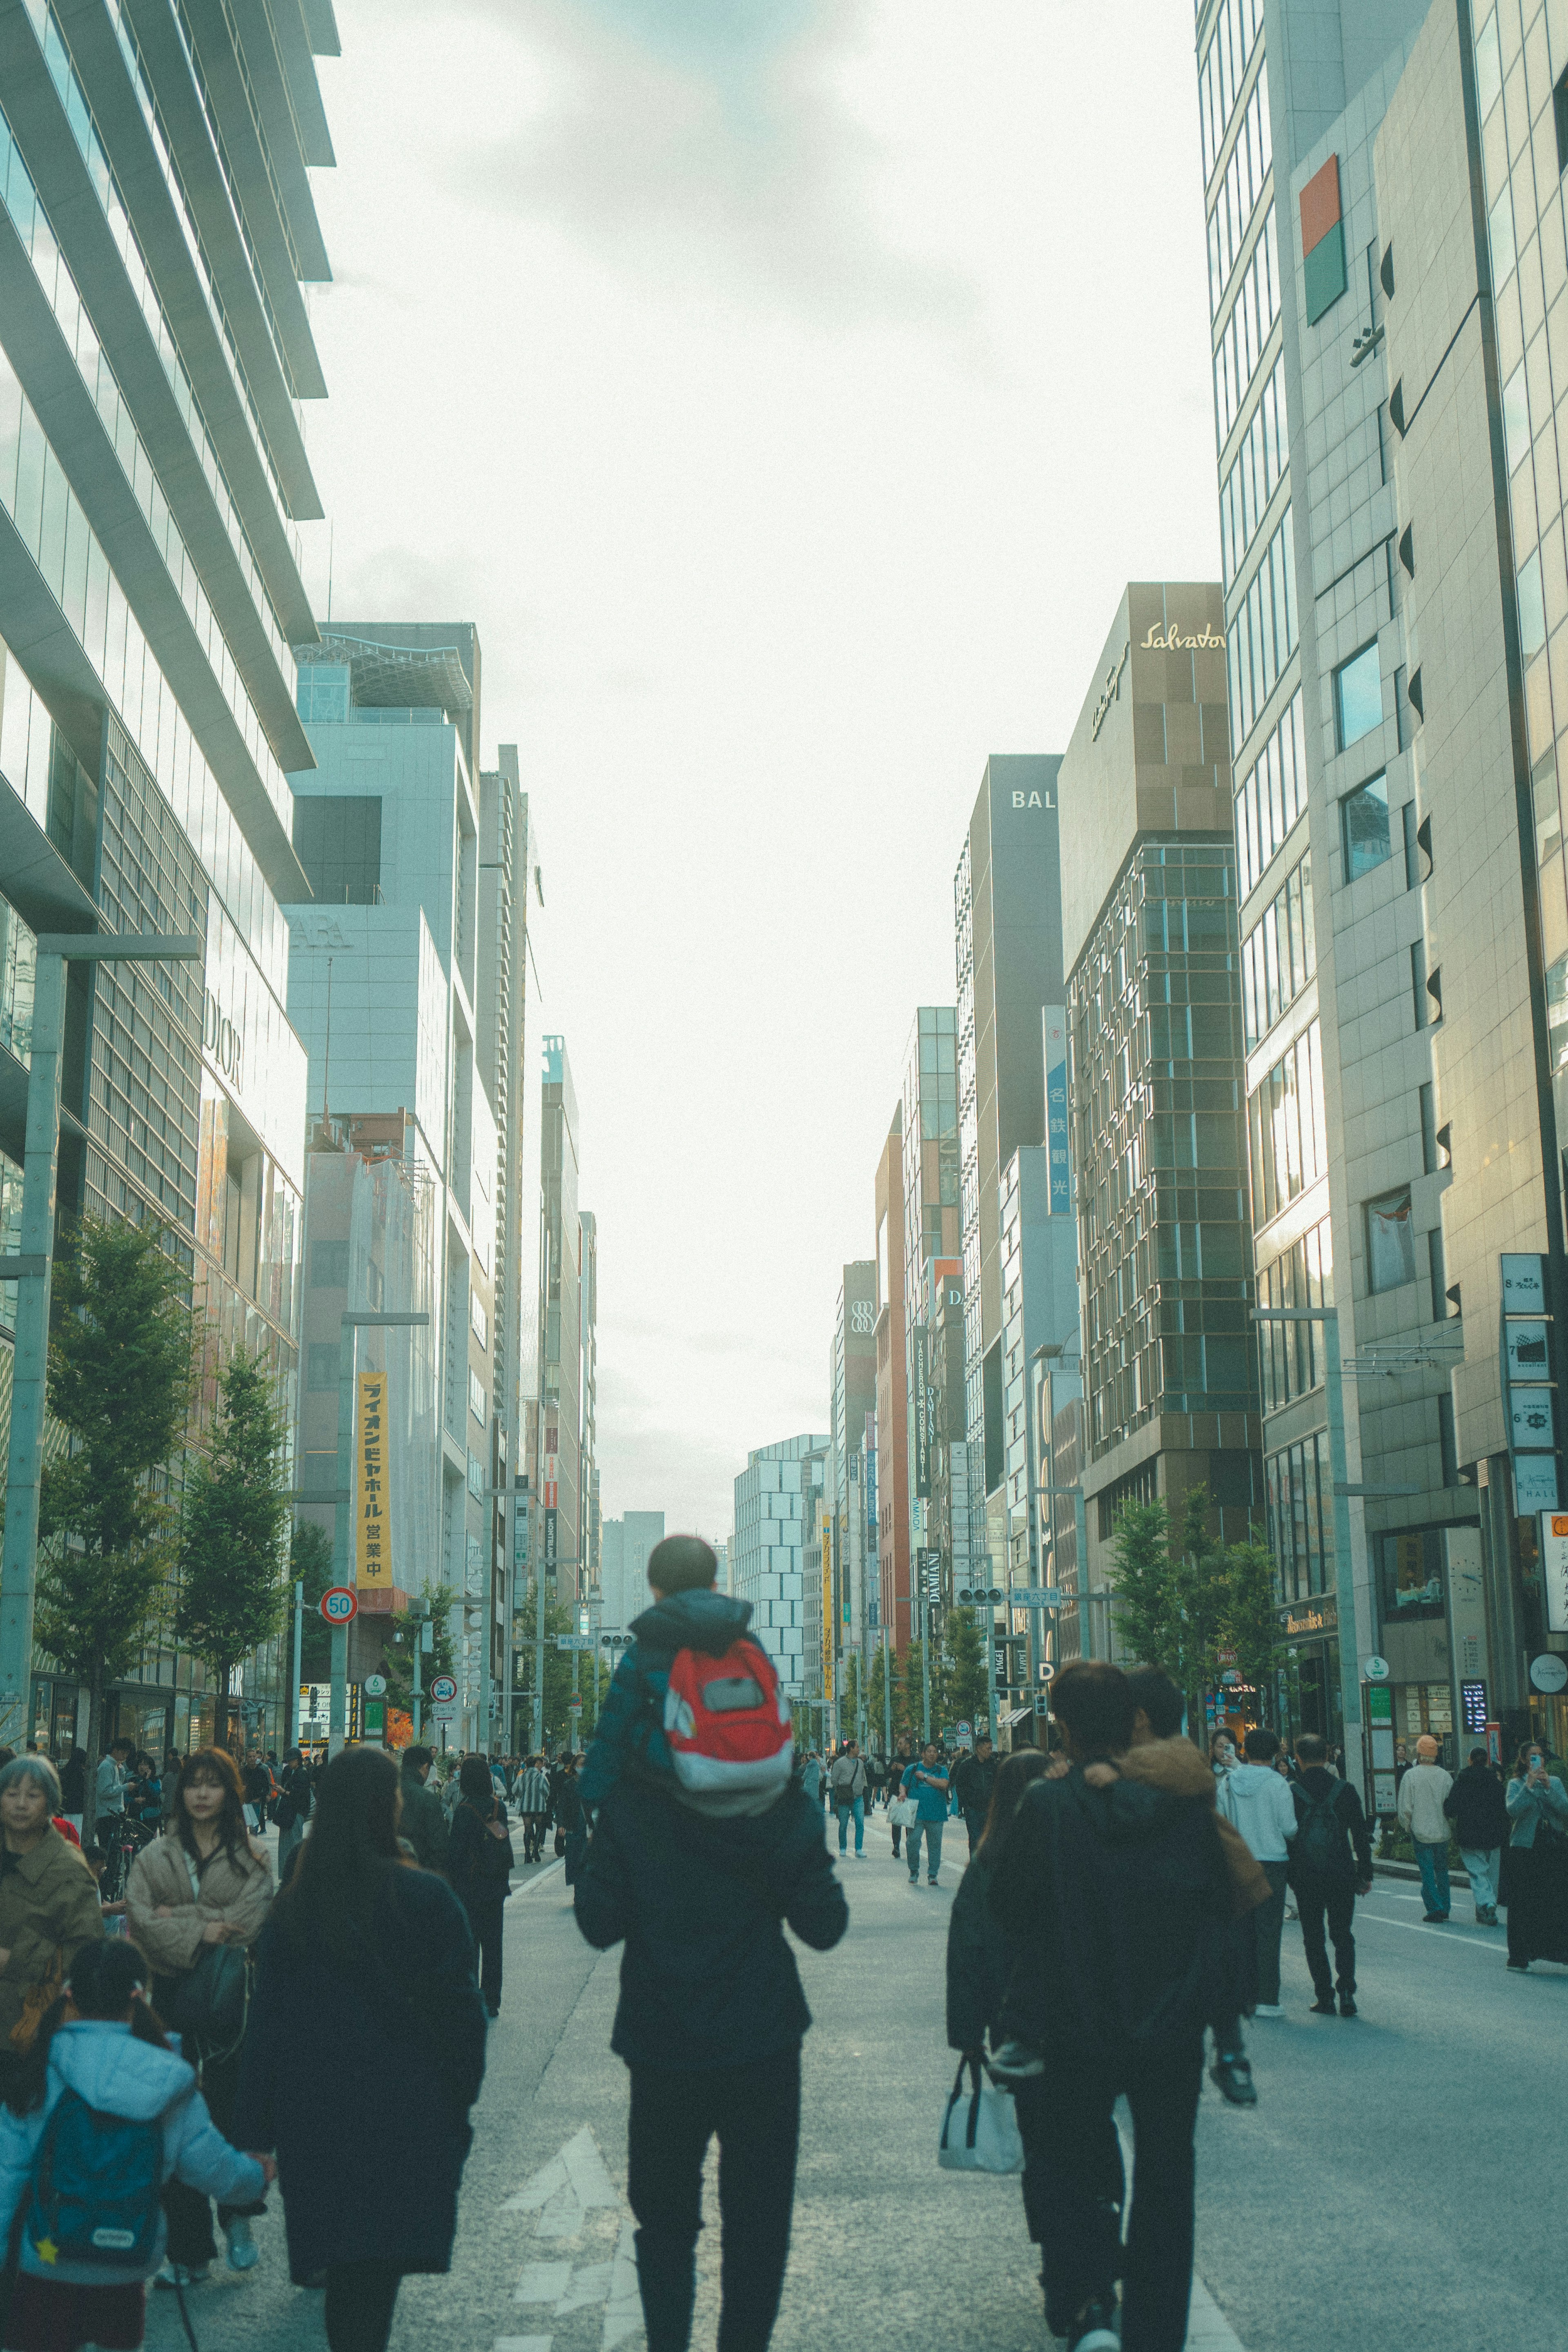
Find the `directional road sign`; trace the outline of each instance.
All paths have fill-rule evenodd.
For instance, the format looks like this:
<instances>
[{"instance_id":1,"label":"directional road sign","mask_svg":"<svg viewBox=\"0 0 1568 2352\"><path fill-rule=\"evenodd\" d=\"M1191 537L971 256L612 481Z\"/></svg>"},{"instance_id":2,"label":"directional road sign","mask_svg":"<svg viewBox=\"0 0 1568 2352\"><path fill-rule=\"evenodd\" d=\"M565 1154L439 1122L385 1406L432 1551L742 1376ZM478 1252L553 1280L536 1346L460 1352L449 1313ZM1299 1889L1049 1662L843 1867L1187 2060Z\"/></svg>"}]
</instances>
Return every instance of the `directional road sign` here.
<instances>
[{"instance_id":1,"label":"directional road sign","mask_svg":"<svg viewBox=\"0 0 1568 2352\"><path fill-rule=\"evenodd\" d=\"M568 1652L580 1651L590 1651L597 1646L593 1635L580 1634L563 1634L556 1636L556 1645L559 1651Z\"/></svg>"},{"instance_id":2,"label":"directional road sign","mask_svg":"<svg viewBox=\"0 0 1568 2352\"><path fill-rule=\"evenodd\" d=\"M457 1710L454 1704L437 1704L432 1710L433 1719L439 1726L449 1726L455 1722Z\"/></svg>"},{"instance_id":3,"label":"directional road sign","mask_svg":"<svg viewBox=\"0 0 1568 2352\"><path fill-rule=\"evenodd\" d=\"M1062 1595L1059 1588L1045 1586L1032 1586L1013 1589L1009 1597L1012 1606L1031 1609L1060 1609L1062 1605Z\"/></svg>"},{"instance_id":4,"label":"directional road sign","mask_svg":"<svg viewBox=\"0 0 1568 2352\"><path fill-rule=\"evenodd\" d=\"M356 1615L358 1607L357 1595L351 1588L333 1587L324 1591L319 1606L320 1613L329 1624L333 1626L347 1625Z\"/></svg>"}]
</instances>

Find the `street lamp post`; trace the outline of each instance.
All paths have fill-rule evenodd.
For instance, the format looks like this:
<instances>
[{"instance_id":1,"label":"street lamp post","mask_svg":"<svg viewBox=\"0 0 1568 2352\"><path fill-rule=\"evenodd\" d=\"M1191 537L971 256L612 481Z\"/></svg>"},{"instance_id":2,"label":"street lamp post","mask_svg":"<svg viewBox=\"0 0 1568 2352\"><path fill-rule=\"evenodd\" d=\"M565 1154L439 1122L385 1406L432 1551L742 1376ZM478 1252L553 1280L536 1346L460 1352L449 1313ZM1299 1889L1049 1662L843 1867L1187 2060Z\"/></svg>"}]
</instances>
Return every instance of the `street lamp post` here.
<instances>
[{"instance_id":1,"label":"street lamp post","mask_svg":"<svg viewBox=\"0 0 1568 2352\"><path fill-rule=\"evenodd\" d=\"M348 1310L341 1314L340 1330L338 1443L338 1487L334 1508L333 1581L340 1586L351 1584L354 1557L350 1537L355 1414L353 1391L356 1330L361 1328L426 1328L431 1320L427 1312ZM329 1723L329 1758L335 1758L343 1748L347 1734L347 1624L333 1624L330 1638L330 1708Z\"/></svg>"},{"instance_id":2,"label":"street lamp post","mask_svg":"<svg viewBox=\"0 0 1568 2352\"><path fill-rule=\"evenodd\" d=\"M0 1258L0 1279L17 1283L3 1553L0 1557L0 1732L20 1750L30 1733L29 1691L32 1662L38 1515L44 1436L66 998L66 964L70 961L197 961L204 951L198 937L42 933L37 936L26 1130L20 1247L16 1255Z\"/></svg>"}]
</instances>

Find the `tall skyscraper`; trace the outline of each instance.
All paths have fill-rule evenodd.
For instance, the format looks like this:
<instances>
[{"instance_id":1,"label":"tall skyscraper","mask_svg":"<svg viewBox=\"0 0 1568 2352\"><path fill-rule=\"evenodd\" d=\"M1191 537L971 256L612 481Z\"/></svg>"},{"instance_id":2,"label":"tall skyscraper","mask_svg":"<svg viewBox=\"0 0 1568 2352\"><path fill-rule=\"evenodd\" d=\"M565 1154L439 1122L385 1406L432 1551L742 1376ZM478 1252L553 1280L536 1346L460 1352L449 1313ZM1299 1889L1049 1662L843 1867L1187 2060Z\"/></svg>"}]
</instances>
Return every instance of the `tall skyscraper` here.
<instances>
[{"instance_id":1,"label":"tall skyscraper","mask_svg":"<svg viewBox=\"0 0 1568 2352\"><path fill-rule=\"evenodd\" d=\"M1082 1295L1089 1592L1103 1593L1122 1504L1163 1499L1178 1528L1188 1491L1205 1486L1221 1539L1245 1541L1259 1504L1259 1422L1252 1339L1244 1087L1222 605L1217 586L1134 583L1124 593L1061 767L1063 941L1072 1052L1071 1109Z\"/></svg>"},{"instance_id":2,"label":"tall skyscraper","mask_svg":"<svg viewBox=\"0 0 1568 2352\"><path fill-rule=\"evenodd\" d=\"M1044 1073L1040 1047L1042 1010L1062 1003L1061 885L1058 845L1057 755L993 755L988 759L955 877L960 1205L967 1339L966 1380L972 1554L1004 1568L1008 1550L1004 1403L1001 1209L1002 1174L1018 1148L1045 1140Z\"/></svg>"},{"instance_id":3,"label":"tall skyscraper","mask_svg":"<svg viewBox=\"0 0 1568 2352\"><path fill-rule=\"evenodd\" d=\"M931 1487L930 1413L930 1335L927 1318L932 1268L937 1262L959 1258L962 1244L959 1171L956 1013L953 1006L918 1007L905 1048L901 1099L904 1255L903 1311L906 1409L905 1449L910 1486L908 1505L911 1550L937 1550L927 1523ZM943 1592L951 1596L950 1559L945 1559Z\"/></svg>"},{"instance_id":4,"label":"tall skyscraper","mask_svg":"<svg viewBox=\"0 0 1568 2352\"><path fill-rule=\"evenodd\" d=\"M904 1266L905 1255L903 1110L898 1107L876 1171L874 1199L877 1285L876 1361L877 1542L880 1611L899 1654L919 1629L912 1607L908 1470L908 1364L904 1328Z\"/></svg>"},{"instance_id":5,"label":"tall skyscraper","mask_svg":"<svg viewBox=\"0 0 1568 2352\"><path fill-rule=\"evenodd\" d=\"M352 1143L358 1120L392 1118L413 1183L431 1187L440 1206L432 1223L434 1324L411 1340L413 1377L433 1380L442 1404L434 1483L441 1503L437 1552L399 1546L399 1576L381 1593L366 1592L353 1640L355 1671L380 1662L373 1620L438 1580L464 1596L458 1651L465 1737L475 1745L488 1738L505 1679L506 1523L501 1497L517 1446L497 1402L494 1363L497 1197L502 1155L480 1060L497 1068L496 999L478 999L479 807L475 790L481 667L476 634L466 625L336 623L315 647L301 649L298 697L318 764L295 777L297 844L314 898L290 907L289 1013L309 1053L311 1118ZM323 1427L303 1460L303 1486L337 1485L335 1443ZM335 1381L335 1332L310 1322L308 1382Z\"/></svg>"},{"instance_id":6,"label":"tall skyscraper","mask_svg":"<svg viewBox=\"0 0 1568 2352\"><path fill-rule=\"evenodd\" d=\"M872 1259L844 1265L837 1300L830 1370L831 1414L830 1541L831 1612L839 1654L854 1654L862 1663L880 1618L878 1577L866 1575L859 1459L863 1448L866 1414L876 1410L876 1265ZM804 1591L808 1689L817 1696L821 1675L822 1600L821 1583L814 1595L809 1582Z\"/></svg>"},{"instance_id":7,"label":"tall skyscraper","mask_svg":"<svg viewBox=\"0 0 1568 2352\"><path fill-rule=\"evenodd\" d=\"M1545 1621L1539 1507L1561 1499L1560 1433L1506 1362L1504 1267L1533 1258L1539 1297L1553 1294L1541 1353L1554 1361L1563 1324L1561 1162L1552 1091L1553 962L1566 951L1549 634L1563 610L1552 343L1542 324L1561 280L1562 205L1555 168L1535 180L1521 160L1532 141L1551 158L1563 34L1540 10L1402 0L1310 8L1206 5L1197 26L1239 849L1258 1293L1266 1307L1334 1312L1343 1381L1344 1476L1336 1480L1322 1325L1264 1326L1261 1365L1268 1514L1301 1725L1342 1736L1380 1810L1393 1806L1392 1742L1430 1730L1457 1756L1462 1722L1549 1714L1526 1673L1539 1645L1568 1646ZM1357 1661L1378 1651L1392 1671L1375 1708L1363 1702Z\"/></svg>"},{"instance_id":8,"label":"tall skyscraper","mask_svg":"<svg viewBox=\"0 0 1568 2352\"><path fill-rule=\"evenodd\" d=\"M581 1469L582 1353L580 1316L581 1230L578 1203L579 1136L577 1103L564 1037L546 1035L541 1109L541 1246L540 1250L538 1458L534 1489L539 1496L542 1525L539 1565L559 1598L575 1605L586 1582L582 1568L585 1496Z\"/></svg>"},{"instance_id":9,"label":"tall skyscraper","mask_svg":"<svg viewBox=\"0 0 1568 2352\"><path fill-rule=\"evenodd\" d=\"M32 0L0 19L0 201L5 215L0 373L0 1221L15 1246L32 1010L33 940L39 930L196 933L197 964L75 966L70 973L57 1200L63 1213L162 1221L174 1234L221 1350L242 1342L265 1353L293 1416L305 1132L305 1055L286 1017L287 936L279 904L300 893L286 772L310 761L294 700L293 644L314 637L296 523L321 515L298 404L325 394L301 281L329 277L309 174L332 161L315 58L338 47L329 12L260 1L244 16L70 8ZM137 1673L111 1696L107 1725L152 1748L210 1737L212 1700L203 1671L151 1635ZM26 1730L57 1745L74 1735L84 1696L38 1659ZM275 1742L287 1727L277 1651L247 1665L245 1705L254 1732ZM0 1393L8 1402L16 1286L0 1286ZM263 75L287 87L289 104L253 112L246 93Z\"/></svg>"},{"instance_id":10,"label":"tall skyscraper","mask_svg":"<svg viewBox=\"0 0 1568 2352\"><path fill-rule=\"evenodd\" d=\"M599 1584L601 1568L599 1477L597 1455L597 1221L591 1211L580 1213L580 1281L579 1298L581 1360L579 1437L580 1463L579 1480L581 1496L582 1570L578 1582L583 1591Z\"/></svg>"}]
</instances>

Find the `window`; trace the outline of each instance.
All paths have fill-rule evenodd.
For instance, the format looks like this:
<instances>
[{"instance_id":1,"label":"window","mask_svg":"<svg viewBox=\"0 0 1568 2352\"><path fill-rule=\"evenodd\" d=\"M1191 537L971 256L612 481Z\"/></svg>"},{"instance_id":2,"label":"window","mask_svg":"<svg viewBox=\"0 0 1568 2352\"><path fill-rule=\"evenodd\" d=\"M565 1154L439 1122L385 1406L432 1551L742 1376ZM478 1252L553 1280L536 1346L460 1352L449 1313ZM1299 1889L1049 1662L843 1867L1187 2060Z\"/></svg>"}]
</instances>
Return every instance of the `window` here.
<instances>
[{"instance_id":1,"label":"window","mask_svg":"<svg viewBox=\"0 0 1568 2352\"><path fill-rule=\"evenodd\" d=\"M312 1244L311 1259L311 1283L316 1287L346 1288L349 1281L349 1259L350 1244L347 1239L328 1240L319 1239Z\"/></svg>"},{"instance_id":2,"label":"window","mask_svg":"<svg viewBox=\"0 0 1568 2352\"><path fill-rule=\"evenodd\" d=\"M1501 90L1501 71L1496 12L1489 16L1477 39L1476 53L1478 114L1480 121L1485 121Z\"/></svg>"},{"instance_id":3,"label":"window","mask_svg":"<svg viewBox=\"0 0 1568 2352\"><path fill-rule=\"evenodd\" d=\"M1540 555L1538 550L1532 552L1518 573L1518 595L1521 651L1524 659L1528 661L1545 646L1546 632Z\"/></svg>"},{"instance_id":4,"label":"window","mask_svg":"<svg viewBox=\"0 0 1568 2352\"><path fill-rule=\"evenodd\" d=\"M481 1348L488 1346L488 1316L483 1302L476 1292L470 1292L470 1318L472 1330Z\"/></svg>"},{"instance_id":5,"label":"window","mask_svg":"<svg viewBox=\"0 0 1568 2352\"><path fill-rule=\"evenodd\" d=\"M1315 1020L1264 1077L1248 1100L1254 1223L1262 1225L1327 1172L1327 1133L1323 1097L1320 1026Z\"/></svg>"},{"instance_id":6,"label":"window","mask_svg":"<svg viewBox=\"0 0 1568 2352\"><path fill-rule=\"evenodd\" d=\"M1265 1412L1271 1412L1322 1384L1324 1378L1323 1326L1314 1322L1261 1324L1258 1327L1262 1401ZM1331 1227L1326 1217L1258 1274L1259 1304L1266 1307L1303 1308L1334 1304Z\"/></svg>"},{"instance_id":7,"label":"window","mask_svg":"<svg viewBox=\"0 0 1568 2352\"><path fill-rule=\"evenodd\" d=\"M487 1401L485 1387L477 1373L471 1370L469 1381L469 1402L472 1417L482 1426L486 1425Z\"/></svg>"},{"instance_id":8,"label":"window","mask_svg":"<svg viewBox=\"0 0 1568 2352\"><path fill-rule=\"evenodd\" d=\"M1297 822L1306 803L1303 698L1299 688L1277 730L1270 736L1235 795L1235 828L1240 870L1239 893L1245 898Z\"/></svg>"},{"instance_id":9,"label":"window","mask_svg":"<svg viewBox=\"0 0 1568 2352\"><path fill-rule=\"evenodd\" d=\"M1334 671L1335 712L1338 749L1344 751L1378 726L1383 719L1379 649L1375 639L1360 649Z\"/></svg>"},{"instance_id":10,"label":"window","mask_svg":"<svg viewBox=\"0 0 1568 2352\"><path fill-rule=\"evenodd\" d=\"M1407 802L1402 806L1401 818L1406 889L1416 887L1418 877L1416 859L1416 821L1415 802Z\"/></svg>"},{"instance_id":11,"label":"window","mask_svg":"<svg viewBox=\"0 0 1568 2352\"><path fill-rule=\"evenodd\" d=\"M1455 1423L1451 1392L1442 1391L1437 1399L1439 1448L1444 1486L1449 1489L1459 1485Z\"/></svg>"},{"instance_id":12,"label":"window","mask_svg":"<svg viewBox=\"0 0 1568 2352\"><path fill-rule=\"evenodd\" d=\"M1557 149L1560 174L1568 167L1568 71L1559 78L1553 91L1553 103ZM1495 18L1491 27L1495 36Z\"/></svg>"},{"instance_id":13,"label":"window","mask_svg":"<svg viewBox=\"0 0 1568 2352\"><path fill-rule=\"evenodd\" d=\"M1554 751L1549 750L1532 771L1531 788L1538 865L1544 866L1561 848L1561 817Z\"/></svg>"},{"instance_id":14,"label":"window","mask_svg":"<svg viewBox=\"0 0 1568 2352\"><path fill-rule=\"evenodd\" d=\"M1341 802L1345 875L1346 882L1354 881L1387 860L1392 853L1385 774L1378 774Z\"/></svg>"},{"instance_id":15,"label":"window","mask_svg":"<svg viewBox=\"0 0 1568 2352\"><path fill-rule=\"evenodd\" d=\"M1429 1174L1438 1171L1438 1157L1435 1115L1435 1091L1432 1083L1425 1083L1419 1088L1419 1111L1421 1133L1423 1172Z\"/></svg>"},{"instance_id":16,"label":"window","mask_svg":"<svg viewBox=\"0 0 1568 2352\"><path fill-rule=\"evenodd\" d=\"M1406 1185L1365 1203L1368 1290L1375 1295L1398 1287L1416 1279L1416 1262L1410 1186Z\"/></svg>"},{"instance_id":17,"label":"window","mask_svg":"<svg viewBox=\"0 0 1568 2352\"><path fill-rule=\"evenodd\" d=\"M1244 942L1242 954L1243 985L1247 1046L1249 1051L1297 998L1315 972L1315 936L1310 854L1296 867Z\"/></svg>"},{"instance_id":18,"label":"window","mask_svg":"<svg viewBox=\"0 0 1568 2352\"><path fill-rule=\"evenodd\" d=\"M1489 216L1489 229L1494 291L1504 284L1513 271L1516 256L1514 224L1511 190L1506 183Z\"/></svg>"},{"instance_id":19,"label":"window","mask_svg":"<svg viewBox=\"0 0 1568 2352\"><path fill-rule=\"evenodd\" d=\"M1509 470L1511 475L1528 453L1530 430L1529 408L1524 362L1521 362L1504 387L1502 398L1504 436Z\"/></svg>"},{"instance_id":20,"label":"window","mask_svg":"<svg viewBox=\"0 0 1568 2352\"><path fill-rule=\"evenodd\" d=\"M1294 564L1292 512L1288 505L1228 630L1228 666L1233 754L1247 738L1296 647L1299 635Z\"/></svg>"},{"instance_id":21,"label":"window","mask_svg":"<svg viewBox=\"0 0 1568 2352\"><path fill-rule=\"evenodd\" d=\"M308 1353L308 1391L311 1393L323 1393L336 1391L339 1379L339 1344L333 1341L309 1343Z\"/></svg>"},{"instance_id":22,"label":"window","mask_svg":"<svg viewBox=\"0 0 1568 2352\"><path fill-rule=\"evenodd\" d=\"M1444 1611L1442 1535L1437 1528L1423 1531L1380 1536L1377 1539L1383 1565L1383 1605L1385 1617L1442 1617Z\"/></svg>"}]
</instances>

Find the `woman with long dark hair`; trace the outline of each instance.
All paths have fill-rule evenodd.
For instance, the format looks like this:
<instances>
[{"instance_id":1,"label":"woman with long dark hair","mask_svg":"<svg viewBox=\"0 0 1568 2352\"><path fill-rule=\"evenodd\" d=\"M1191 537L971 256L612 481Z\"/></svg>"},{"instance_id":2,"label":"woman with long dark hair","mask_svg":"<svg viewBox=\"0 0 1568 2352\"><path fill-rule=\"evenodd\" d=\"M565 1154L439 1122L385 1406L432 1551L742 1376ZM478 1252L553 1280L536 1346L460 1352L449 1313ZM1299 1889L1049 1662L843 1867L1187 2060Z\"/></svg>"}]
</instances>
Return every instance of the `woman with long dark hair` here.
<instances>
[{"instance_id":1,"label":"woman with long dark hair","mask_svg":"<svg viewBox=\"0 0 1568 2352\"><path fill-rule=\"evenodd\" d=\"M397 1767L379 1748L344 1750L319 1779L311 1832L258 1943L258 1974L233 2134L242 2145L277 2152L293 2281L326 2286L326 2327L330 2352L384 2352L402 2275L449 2271L461 2172L472 2136L466 2116L483 2081L486 2017L474 1973L472 1937L462 1906L444 1880L404 1861L398 1840L401 1797ZM417 2162L390 2161L386 2138L388 2085L394 2085L398 2113L417 2119Z\"/></svg>"},{"instance_id":2,"label":"woman with long dark hair","mask_svg":"<svg viewBox=\"0 0 1568 2352\"><path fill-rule=\"evenodd\" d=\"M445 1874L465 1910L479 1958L481 1990L488 2016L499 2015L502 1988L502 1952L504 1909L515 1860L506 1810L494 1792L489 1767L481 1757L467 1757L460 1766L460 1800L451 1822Z\"/></svg>"},{"instance_id":3,"label":"woman with long dark hair","mask_svg":"<svg viewBox=\"0 0 1568 2352\"><path fill-rule=\"evenodd\" d=\"M164 1828L132 1863L128 1887L129 1932L154 1972L154 2003L195 2017L214 1964L206 1957L210 1947L253 1947L264 1924L273 1898L272 1865L264 1847L252 1842L243 1814L243 1792L233 1758L211 1746L193 1752L181 1767ZM165 2189L169 2258L156 2283L170 2287L206 2277L216 2252L209 2199L176 2179ZM217 2126L227 2133L238 2081L245 2012L241 1999L236 2027L229 2017L207 2032L193 2021L181 2031L183 2052L196 2063L203 2093ZM250 2223L265 2202L217 2208L231 2269L246 2272L260 2258Z\"/></svg>"},{"instance_id":4,"label":"woman with long dark hair","mask_svg":"<svg viewBox=\"0 0 1568 2352\"><path fill-rule=\"evenodd\" d=\"M162 2256L165 2223L157 2195L158 2182L244 2202L264 2194L269 2165L236 2151L214 2127L196 2084L194 2071L175 2052L146 1999L147 1963L133 1946L119 1938L84 1944L72 1960L68 1983L41 2019L28 2051L13 2075L0 2118L0 2242L22 2221L15 2254L17 2267L3 2337L14 2352L68 2352L89 2345L127 2352L143 2343L145 2284ZM68 2092L90 2112L93 2143L100 2151L118 2124L131 2159L150 2122L157 2125L157 2167L137 2175L135 2164L98 2170L93 2202L52 2196L40 2152L57 2106ZM68 2111L64 2133L80 2128Z\"/></svg>"}]
</instances>

